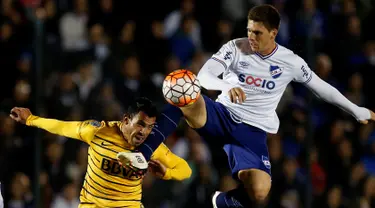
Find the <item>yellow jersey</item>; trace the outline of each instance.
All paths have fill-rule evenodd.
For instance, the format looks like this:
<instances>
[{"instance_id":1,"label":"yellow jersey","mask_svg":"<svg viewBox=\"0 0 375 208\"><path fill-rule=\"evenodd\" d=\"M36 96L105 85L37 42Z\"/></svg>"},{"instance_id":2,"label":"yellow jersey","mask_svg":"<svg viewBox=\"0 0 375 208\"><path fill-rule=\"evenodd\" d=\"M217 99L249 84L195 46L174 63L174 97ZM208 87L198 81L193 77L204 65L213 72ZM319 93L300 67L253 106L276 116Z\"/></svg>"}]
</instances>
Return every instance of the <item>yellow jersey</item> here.
<instances>
[{"instance_id":1,"label":"yellow jersey","mask_svg":"<svg viewBox=\"0 0 375 208\"><path fill-rule=\"evenodd\" d=\"M73 121L63 121L52 119L43 118L32 115L26 120L26 125L40 128L52 133L80 140L86 143L90 146L88 152L88 166L84 181L80 195L80 208L93 207L123 207L138 208L142 207L141 199L142 197L142 179L145 172L140 175L135 173L132 169L119 165L116 156L118 152L129 151L133 151L134 147L129 144L123 136L120 130L121 122L117 121L109 122L104 121L100 122L94 120L90 120L81 122ZM182 180L190 177L191 170L186 161L172 153L164 144L161 144L153 154L151 159L158 160L168 168L163 179L168 180Z\"/></svg>"}]
</instances>

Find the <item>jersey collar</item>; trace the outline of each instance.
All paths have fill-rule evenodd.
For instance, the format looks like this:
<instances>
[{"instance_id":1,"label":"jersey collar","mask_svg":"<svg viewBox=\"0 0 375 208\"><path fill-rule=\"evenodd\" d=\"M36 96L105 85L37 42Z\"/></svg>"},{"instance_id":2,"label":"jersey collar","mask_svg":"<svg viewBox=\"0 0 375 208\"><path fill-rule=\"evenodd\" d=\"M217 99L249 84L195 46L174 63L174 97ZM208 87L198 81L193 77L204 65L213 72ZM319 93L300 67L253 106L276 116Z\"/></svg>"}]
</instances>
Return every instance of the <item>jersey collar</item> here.
<instances>
[{"instance_id":1,"label":"jersey collar","mask_svg":"<svg viewBox=\"0 0 375 208\"><path fill-rule=\"evenodd\" d=\"M256 55L260 57L260 58L264 60L270 57L274 54L275 54L278 49L278 45L276 42L276 47L274 48L272 52L267 55L263 55L257 52L255 52Z\"/></svg>"}]
</instances>

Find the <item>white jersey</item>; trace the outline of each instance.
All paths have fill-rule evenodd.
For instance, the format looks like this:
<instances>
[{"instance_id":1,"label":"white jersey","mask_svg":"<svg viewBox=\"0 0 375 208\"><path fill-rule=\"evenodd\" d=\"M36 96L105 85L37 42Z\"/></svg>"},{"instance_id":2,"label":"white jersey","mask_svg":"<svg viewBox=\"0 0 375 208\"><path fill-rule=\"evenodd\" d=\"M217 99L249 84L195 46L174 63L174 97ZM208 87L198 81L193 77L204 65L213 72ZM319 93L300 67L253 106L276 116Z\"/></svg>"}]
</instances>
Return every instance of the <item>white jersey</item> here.
<instances>
[{"instance_id":1,"label":"white jersey","mask_svg":"<svg viewBox=\"0 0 375 208\"><path fill-rule=\"evenodd\" d=\"M292 81L294 81L306 84L314 93L323 99L336 105L350 113L359 120L365 120L370 118L370 113L367 109L359 107L352 103L334 88L322 80L311 70L303 59L288 49L280 45L276 45L276 47L268 56L263 56L251 50L249 42L247 38L241 38L232 40L222 46L220 50L215 54L206 63L201 70L198 75L202 85L205 89L220 90L222 91L217 100L225 106L232 115L233 119L259 128L270 133L277 133L279 126L279 119L276 113L276 109L281 98L288 84ZM234 87L241 87L244 91L246 95L246 100L240 104L231 102L228 92L228 90ZM220 80L216 77L223 71L223 80Z\"/></svg>"},{"instance_id":2,"label":"white jersey","mask_svg":"<svg viewBox=\"0 0 375 208\"><path fill-rule=\"evenodd\" d=\"M1 181L0 183L0 208L4 208L4 203L3 200L4 202L1 192Z\"/></svg>"}]
</instances>

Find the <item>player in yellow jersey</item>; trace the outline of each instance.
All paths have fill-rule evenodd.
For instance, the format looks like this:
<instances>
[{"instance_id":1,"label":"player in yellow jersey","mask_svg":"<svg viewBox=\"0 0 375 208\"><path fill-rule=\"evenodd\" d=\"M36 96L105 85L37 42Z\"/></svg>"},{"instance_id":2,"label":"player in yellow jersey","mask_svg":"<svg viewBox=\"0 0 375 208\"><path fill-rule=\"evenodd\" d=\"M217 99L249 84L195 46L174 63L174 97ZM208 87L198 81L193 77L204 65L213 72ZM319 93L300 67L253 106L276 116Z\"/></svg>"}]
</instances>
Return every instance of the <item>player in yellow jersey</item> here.
<instances>
[{"instance_id":1,"label":"player in yellow jersey","mask_svg":"<svg viewBox=\"0 0 375 208\"><path fill-rule=\"evenodd\" d=\"M79 140L86 142L90 146L88 152L88 164L87 171L80 196L80 208L107 207L123 207L138 208L143 207L141 202L142 192L142 179L147 171L140 172L121 165L117 158L117 154L121 152L131 152L139 145L143 143L148 136L154 134L152 131L156 121L157 110L147 98L139 98L131 105L121 121L115 121L109 122L105 121L99 122L94 120L82 121L63 121L52 119L43 118L33 115L28 108L15 107L11 111L10 117L16 121L26 125L40 128L52 133ZM166 180L183 180L190 177L191 170L186 161L172 153L163 143L153 154L152 158L154 170L158 170L155 174Z\"/></svg>"}]
</instances>

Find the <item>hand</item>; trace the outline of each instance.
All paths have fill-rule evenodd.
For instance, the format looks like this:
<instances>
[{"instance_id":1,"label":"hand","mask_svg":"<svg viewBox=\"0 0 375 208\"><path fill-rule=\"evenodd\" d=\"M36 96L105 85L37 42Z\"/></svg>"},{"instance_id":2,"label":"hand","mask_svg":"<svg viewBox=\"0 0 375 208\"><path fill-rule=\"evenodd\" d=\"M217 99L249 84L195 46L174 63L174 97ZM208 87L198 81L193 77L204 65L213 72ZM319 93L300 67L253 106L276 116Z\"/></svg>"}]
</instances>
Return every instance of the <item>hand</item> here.
<instances>
[{"instance_id":1,"label":"hand","mask_svg":"<svg viewBox=\"0 0 375 208\"><path fill-rule=\"evenodd\" d=\"M27 108L18 107L14 107L11 111L10 117L14 120L23 124L26 124L26 121L29 116L32 115L31 111Z\"/></svg>"},{"instance_id":2,"label":"hand","mask_svg":"<svg viewBox=\"0 0 375 208\"><path fill-rule=\"evenodd\" d=\"M149 163L149 169L151 173L152 173L159 178L163 178L167 170L167 169L162 163L157 160L151 160Z\"/></svg>"},{"instance_id":3,"label":"hand","mask_svg":"<svg viewBox=\"0 0 375 208\"><path fill-rule=\"evenodd\" d=\"M117 156L117 160L119 165L125 168L129 168L130 169L138 176L142 178L144 177L147 172L147 168L145 169L138 169L138 168L133 166L131 161L128 157L127 159L123 154L118 154Z\"/></svg>"},{"instance_id":4,"label":"hand","mask_svg":"<svg viewBox=\"0 0 375 208\"><path fill-rule=\"evenodd\" d=\"M228 94L231 100L231 102L236 103L243 103L245 101L246 97L246 96L243 90L239 87L236 87L232 88L232 89L228 91Z\"/></svg>"},{"instance_id":5,"label":"hand","mask_svg":"<svg viewBox=\"0 0 375 208\"><path fill-rule=\"evenodd\" d=\"M369 110L371 115L370 119L368 120L366 120L358 121L362 124L368 124L369 120L371 121L375 121L375 113L373 111Z\"/></svg>"}]
</instances>

